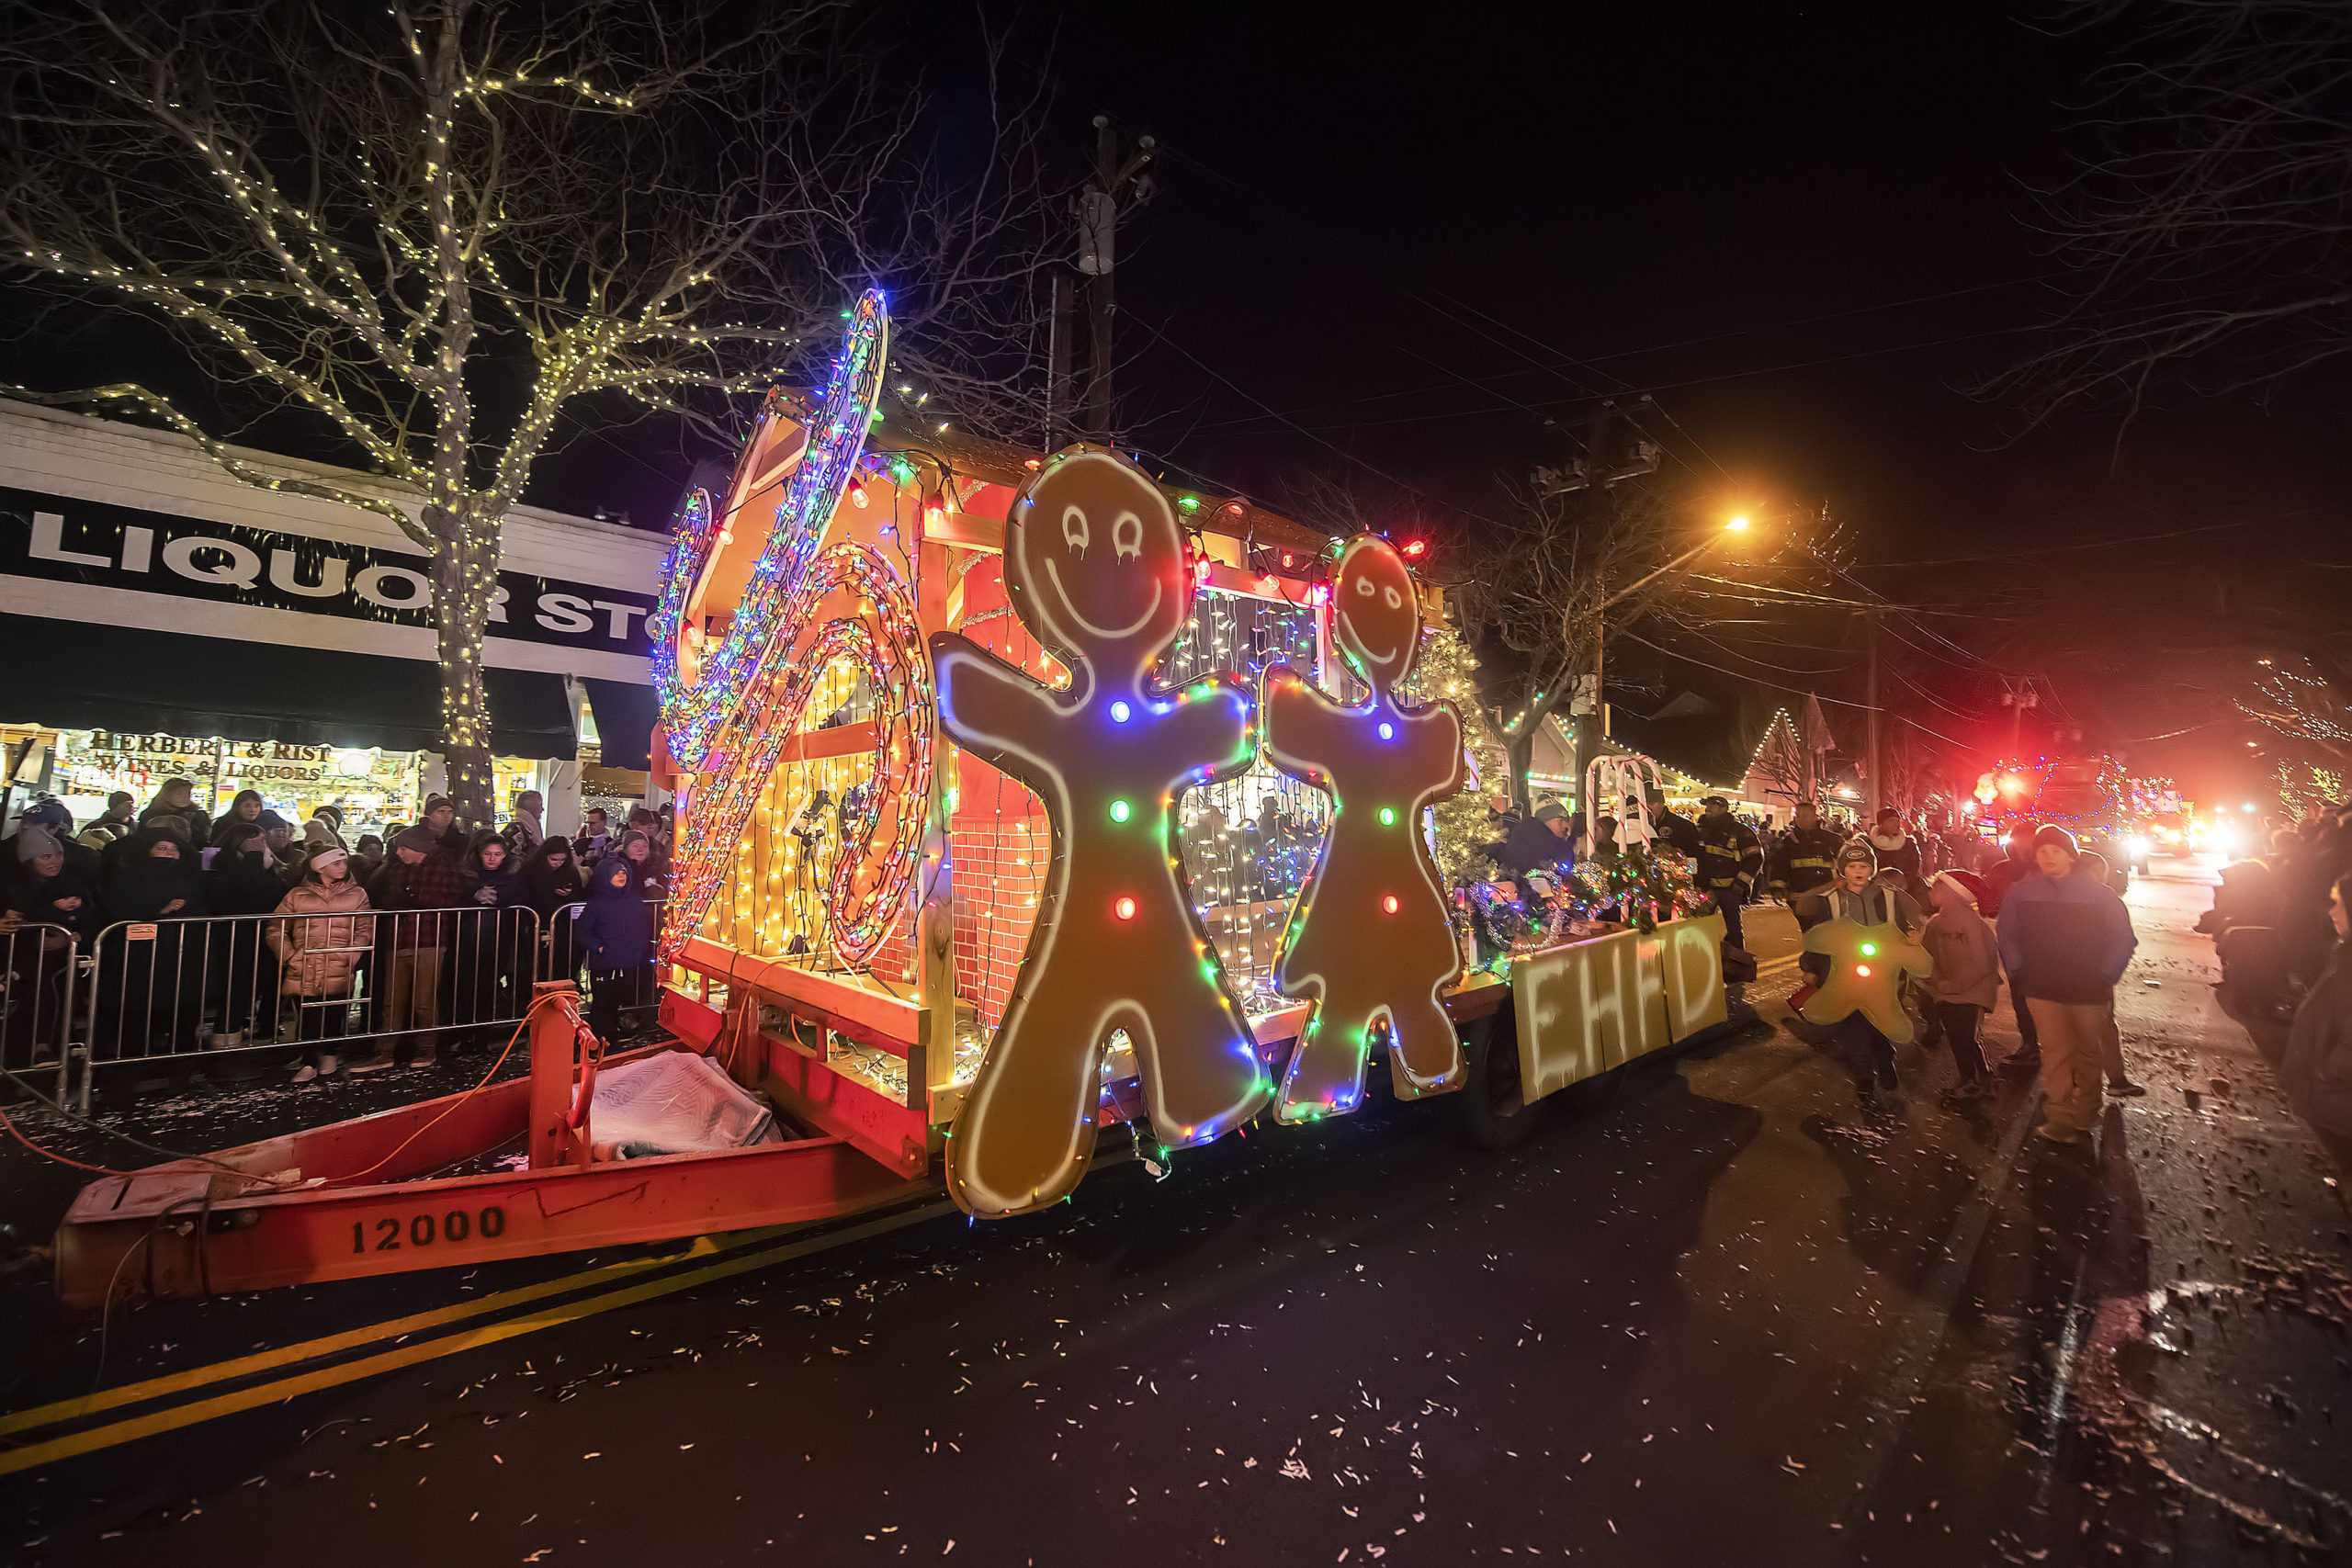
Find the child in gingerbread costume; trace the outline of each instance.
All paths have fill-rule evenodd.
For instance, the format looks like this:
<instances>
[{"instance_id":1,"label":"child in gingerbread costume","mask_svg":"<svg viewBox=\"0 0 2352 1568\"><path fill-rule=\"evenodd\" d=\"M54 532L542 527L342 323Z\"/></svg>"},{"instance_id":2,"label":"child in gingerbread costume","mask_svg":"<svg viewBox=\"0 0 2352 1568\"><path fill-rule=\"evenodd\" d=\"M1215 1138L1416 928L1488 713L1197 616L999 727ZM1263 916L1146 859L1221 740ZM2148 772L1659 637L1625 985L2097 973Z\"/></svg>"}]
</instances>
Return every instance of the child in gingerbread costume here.
<instances>
[{"instance_id":1,"label":"child in gingerbread costume","mask_svg":"<svg viewBox=\"0 0 2352 1568\"><path fill-rule=\"evenodd\" d=\"M1059 1201L1081 1177L1093 1147L1102 1056L1113 1032L1125 1029L1134 1045L1156 1134L1170 1146L1207 1141L1259 1112L1273 1095L1250 1025L1190 898L1175 841L1175 801L1180 790L1247 764L1254 747L1249 695L1230 676L1207 679L1176 693L1159 688L1155 671L1189 617L1193 585L1175 514L1150 479L1113 453L1085 452L1054 458L1013 502L1005 533L1005 582L1016 615L1071 671L1067 690L1051 690L955 633L933 637L942 725L966 750L1033 787L1050 818L1055 848L1019 979L949 1136L948 1179L956 1201L976 1215L1023 1213Z\"/></svg>"},{"instance_id":2,"label":"child in gingerbread costume","mask_svg":"<svg viewBox=\"0 0 2352 1568\"><path fill-rule=\"evenodd\" d=\"M1330 794L1334 807L1329 833L1293 913L1278 978L1283 996L1318 998L1291 1060L1277 1113L1287 1122L1346 1111L1358 1104L1374 1028L1385 1021L1396 1090L1406 1099L1456 1087L1463 1070L1458 1038L1436 992L1459 973L1459 954L1440 880L1419 829L1422 809L1458 792L1464 781L1461 720L1449 702L1400 706L1394 694L1418 657L1421 619L1408 570L1388 541L1365 534L1347 543L1334 572L1333 625L1340 652L1372 690L1366 704L1352 708L1333 702L1286 666L1267 669L1260 713L1269 761Z\"/></svg>"}]
</instances>

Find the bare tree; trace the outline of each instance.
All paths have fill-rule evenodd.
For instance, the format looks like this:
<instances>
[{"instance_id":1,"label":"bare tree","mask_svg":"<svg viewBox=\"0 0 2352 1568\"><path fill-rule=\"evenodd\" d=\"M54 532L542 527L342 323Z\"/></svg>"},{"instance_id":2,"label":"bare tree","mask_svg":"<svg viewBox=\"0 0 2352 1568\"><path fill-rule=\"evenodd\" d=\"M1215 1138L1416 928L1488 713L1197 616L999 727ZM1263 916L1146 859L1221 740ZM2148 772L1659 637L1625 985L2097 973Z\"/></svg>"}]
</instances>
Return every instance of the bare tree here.
<instances>
[{"instance_id":1,"label":"bare tree","mask_svg":"<svg viewBox=\"0 0 2352 1568\"><path fill-rule=\"evenodd\" d=\"M2210 391L2269 387L2298 371L2352 351L2352 120L2345 113L2345 90L2352 75L2352 8L2338 0L2078 0L2067 8L2080 27L2131 37L2131 55L2105 72L2093 118L2099 144L2069 183L2048 194L2049 220L2063 256L2077 266L2083 285L2056 322L2052 345L1993 384L2018 396L2036 418L2071 402L2110 400L2135 410L2166 371L2198 376Z\"/></svg>"},{"instance_id":2,"label":"bare tree","mask_svg":"<svg viewBox=\"0 0 2352 1568\"><path fill-rule=\"evenodd\" d=\"M566 419L657 410L718 427L734 394L820 364L854 288L871 280L892 287L896 361L922 377L940 405L987 426L1034 424L1022 397L1035 304L1029 286L1047 224L1029 111L989 89L952 185L921 152L924 101L839 34L844 13L816 0L740 7L714 0L400 0L368 9L303 2L205 7L164 0L9 0L0 59L9 129L0 164L0 223L20 268L75 305L98 299L160 322L222 388L311 416L363 467L392 479L414 505L241 462L198 419L139 384L48 396L109 400L168 422L243 480L379 513L431 555L451 788L469 820L490 817L490 731L481 662L504 517Z\"/></svg>"},{"instance_id":3,"label":"bare tree","mask_svg":"<svg viewBox=\"0 0 2352 1568\"><path fill-rule=\"evenodd\" d=\"M1653 491L1629 487L1553 494L1530 490L1517 494L1504 514L1465 547L1448 552L1448 566L1458 579L1464 625L1517 654L1514 669L1485 675L1488 697L1498 703L1510 762L1512 799L1524 807L1534 739L1545 718L1569 708L1584 682L1599 676L1606 649L1623 632L1684 592L1688 580L1677 570L1694 558L1706 543L1676 527L1674 511Z\"/></svg>"},{"instance_id":4,"label":"bare tree","mask_svg":"<svg viewBox=\"0 0 2352 1568\"><path fill-rule=\"evenodd\" d=\"M2274 668L2256 682L2254 694L2233 699L2240 713L2282 735L2303 741L2338 761L2352 761L2352 712L2331 682L2312 671Z\"/></svg>"}]
</instances>

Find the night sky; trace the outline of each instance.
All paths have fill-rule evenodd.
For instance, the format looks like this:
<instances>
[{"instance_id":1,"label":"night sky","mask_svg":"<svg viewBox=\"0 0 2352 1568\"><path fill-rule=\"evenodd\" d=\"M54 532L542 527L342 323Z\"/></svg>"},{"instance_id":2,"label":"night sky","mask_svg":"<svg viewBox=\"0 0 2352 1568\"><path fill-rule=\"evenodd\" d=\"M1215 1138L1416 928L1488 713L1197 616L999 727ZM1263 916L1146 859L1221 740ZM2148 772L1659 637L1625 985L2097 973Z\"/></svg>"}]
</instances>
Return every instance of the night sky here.
<instances>
[{"instance_id":1,"label":"night sky","mask_svg":"<svg viewBox=\"0 0 2352 1568\"><path fill-rule=\"evenodd\" d=\"M1974 4L1540 8L1368 21L1360 7L1198 6L1183 14L1069 12L1054 56L1075 150L1097 111L1161 141L1159 195L1122 231L1123 404L1138 446L1266 494L1317 467L1395 507L1399 523L1498 505L1501 484L1570 453L1565 436L1603 395L1654 394L1643 425L1670 454L1661 479L1692 516L1829 509L1858 563L1951 563L1860 575L1894 598L1960 611L1928 622L1994 663L1893 652L1945 706L1902 701L1940 732L1971 743L2006 737L1998 674L2038 672L2088 743L2124 746L2135 768L2175 771L2209 792L2268 774L2230 724L2149 740L2217 711L2215 693L2184 694L2173 677L2220 679L2253 656L2211 649L2244 626L2240 604L2199 597L2225 577L2259 601L2298 560L2328 554L2347 495L2337 386L2291 383L2268 402L2202 400L2166 390L2134 421L2095 409L2028 429L2015 402L1977 389L2034 349L2071 281L2041 221L2041 195L2074 172L2095 70L2133 42L2118 35L2057 36L2030 19L2047 11ZM1858 697L1853 637L1813 626L1788 634L1801 648L1746 674ZM2180 598L2208 613L2169 669L2152 670L2148 632ZM2052 547L2192 530L2213 531L2087 552Z\"/></svg>"},{"instance_id":2,"label":"night sky","mask_svg":"<svg viewBox=\"0 0 2352 1568\"><path fill-rule=\"evenodd\" d=\"M1657 482L1697 531L1733 511L1832 516L1862 581L1913 605L1967 655L1894 655L1934 697L1937 731L1973 744L2005 733L1999 677L2041 673L2092 743L2234 792L2269 772L2220 694L2267 644L2260 607L2283 595L2334 621L2339 574L2301 569L2352 555L2335 543L2352 489L2339 454L2346 394L2341 377L2306 377L2261 400L2201 400L2166 387L2136 420L2092 409L2025 429L2016 401L1976 390L2032 351L2072 282L2036 220L2041 196L2075 168L2096 69L2135 46L2127 34L2055 35L2038 8L1979 3L1412 8L1203 2L1183 8L983 4L978 14L1009 37L1012 76L1050 83L1049 147L1075 182L1101 113L1159 141L1156 197L1121 229L1121 420L1135 448L1278 503L1311 473L1346 480L1399 528L1473 529L1537 463L1563 463L1598 397L1655 398L1637 422L1668 454ZM650 423L573 440L535 473L531 500L570 511L627 510L640 525L666 520L695 459L727 457ZM55 314L6 343L6 378L55 387L134 376L201 405L201 379L158 358L151 333ZM973 11L910 1L860 12L865 39L924 73L944 158L975 105ZM1744 706L1805 690L1860 696L1854 629L1835 617L1789 629L1783 652L1750 637ZM1664 701L1691 671L1634 659L1625 705ZM297 451L277 421L223 430Z\"/></svg>"}]
</instances>

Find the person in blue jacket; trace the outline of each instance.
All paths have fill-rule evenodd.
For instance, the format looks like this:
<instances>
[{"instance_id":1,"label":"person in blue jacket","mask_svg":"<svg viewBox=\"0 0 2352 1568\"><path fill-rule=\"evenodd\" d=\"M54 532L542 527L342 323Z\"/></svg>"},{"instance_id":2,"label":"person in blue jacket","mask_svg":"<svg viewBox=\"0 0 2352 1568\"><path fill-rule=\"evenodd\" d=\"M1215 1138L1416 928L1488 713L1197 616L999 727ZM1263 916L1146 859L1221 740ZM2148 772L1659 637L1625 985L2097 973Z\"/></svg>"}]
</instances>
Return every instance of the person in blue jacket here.
<instances>
[{"instance_id":1,"label":"person in blue jacket","mask_svg":"<svg viewBox=\"0 0 2352 1568\"><path fill-rule=\"evenodd\" d=\"M575 923L574 937L591 975L591 1028L608 1043L618 1036L621 1007L643 1005L653 998L656 933L655 910L639 891L637 865L617 854L599 864L592 880L588 898Z\"/></svg>"},{"instance_id":2,"label":"person in blue jacket","mask_svg":"<svg viewBox=\"0 0 2352 1568\"><path fill-rule=\"evenodd\" d=\"M2001 899L1998 921L1999 948L2015 999L2030 1014L2041 1044L2046 1105L2041 1136L2064 1145L2086 1143L2101 1111L2102 1035L2113 1026L2114 992L2137 945L2124 902L2101 880L2075 872L2080 852L2072 833L2052 824L2041 828L2033 840L2034 871L2014 882Z\"/></svg>"}]
</instances>

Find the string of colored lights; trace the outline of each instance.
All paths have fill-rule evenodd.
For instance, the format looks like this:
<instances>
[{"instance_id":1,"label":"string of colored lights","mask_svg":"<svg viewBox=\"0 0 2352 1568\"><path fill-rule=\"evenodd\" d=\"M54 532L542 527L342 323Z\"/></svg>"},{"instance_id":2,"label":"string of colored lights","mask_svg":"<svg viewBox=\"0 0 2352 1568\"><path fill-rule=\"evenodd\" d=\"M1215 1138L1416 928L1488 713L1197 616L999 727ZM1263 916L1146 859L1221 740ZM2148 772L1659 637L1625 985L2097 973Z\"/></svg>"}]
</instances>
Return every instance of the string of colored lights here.
<instances>
[{"instance_id":1,"label":"string of colored lights","mask_svg":"<svg viewBox=\"0 0 2352 1568\"><path fill-rule=\"evenodd\" d=\"M721 517L700 495L691 500L662 571L662 592L649 624L653 677L670 754L682 769L700 774L730 739L741 739L740 708L790 643L782 637L811 559L855 471L880 391L887 353L888 316L884 295L877 288L862 295L811 420L804 450L718 649L699 647L691 680L681 666L681 649L701 643L700 628L683 626L689 599L719 546L731 539L732 516ZM746 459L760 445L746 446Z\"/></svg>"},{"instance_id":2,"label":"string of colored lights","mask_svg":"<svg viewBox=\"0 0 2352 1568\"><path fill-rule=\"evenodd\" d=\"M842 499L853 486L887 363L888 315L883 294L870 289L856 305L796 468L718 648L709 649L686 610L717 550L730 540L734 516L719 516L703 494L691 499L663 571L662 594L650 623L654 674L670 755L696 780L687 797L661 949L671 959L702 922L772 783L782 750L802 725L817 681L843 662L864 674L873 693L873 772L867 787L846 793L827 895L827 946L852 968L866 964L898 921L919 857L930 782L935 694L911 591L888 559L866 545L846 542L818 549ZM820 618L837 593L853 598L849 618ZM755 439L744 451L747 464L765 449ZM689 649L696 655L691 679L681 657Z\"/></svg>"}]
</instances>

